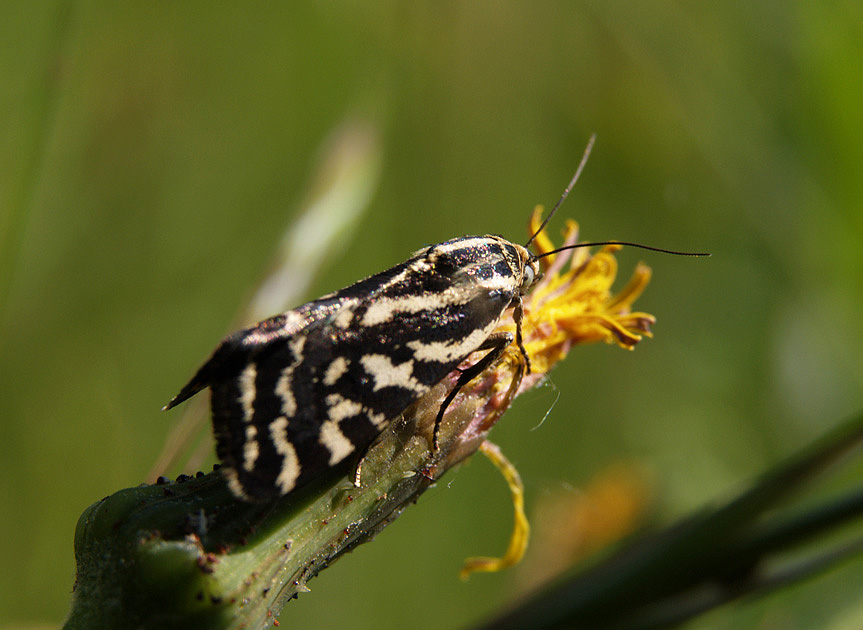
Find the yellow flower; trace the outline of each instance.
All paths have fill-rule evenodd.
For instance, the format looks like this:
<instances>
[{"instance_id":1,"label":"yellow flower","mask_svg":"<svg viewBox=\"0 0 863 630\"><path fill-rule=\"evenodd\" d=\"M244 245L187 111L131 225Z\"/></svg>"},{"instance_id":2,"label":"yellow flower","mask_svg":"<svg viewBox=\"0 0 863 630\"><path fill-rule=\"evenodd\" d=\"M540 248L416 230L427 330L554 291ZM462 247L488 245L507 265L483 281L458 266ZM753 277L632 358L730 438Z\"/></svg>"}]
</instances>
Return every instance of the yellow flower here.
<instances>
[{"instance_id":1,"label":"yellow flower","mask_svg":"<svg viewBox=\"0 0 863 630\"><path fill-rule=\"evenodd\" d=\"M631 310L632 303L639 297L650 280L651 269L642 263L638 264L626 286L615 295L610 291L617 274L617 263L614 254L622 245L605 245L593 255L586 249L572 249L541 258L544 269L544 276L524 300L524 316L522 326L524 345L531 362L531 371L513 388L513 379L517 378L524 360L515 344L509 347L499 362L489 368L477 379L465 388L465 397L485 401L472 424L476 432L487 432L517 395L536 385L548 371L576 345L600 341L613 343L630 350L645 336L651 336L650 327L656 321L652 315ZM536 253L540 255L556 249L544 230L533 240ZM563 246L577 244L578 225L570 219L565 230ZM516 326L512 317L504 316L496 331L515 333ZM530 222L531 233L538 229L541 222L542 206L536 206ZM466 364L474 363L478 357L471 357Z\"/></svg>"},{"instance_id":2,"label":"yellow flower","mask_svg":"<svg viewBox=\"0 0 863 630\"><path fill-rule=\"evenodd\" d=\"M525 347L531 359L533 370L542 375L564 357L572 346L597 341L614 342L626 349L633 349L644 335L650 336L650 326L655 323L655 317L646 313L630 311L632 304L640 296L650 279L651 269L639 263L625 288L615 295L610 291L617 274L617 263L613 253L620 249L621 245L606 245L593 255L586 249L567 250L541 259L545 270L544 277L524 300L525 314L523 328ZM556 249L543 230L535 240L535 247L539 255ZM564 246L577 243L578 225L570 219L565 230ZM536 206L530 224L531 230L538 229L541 222L542 206ZM509 320L500 329L514 331L515 325Z\"/></svg>"},{"instance_id":3,"label":"yellow flower","mask_svg":"<svg viewBox=\"0 0 863 630\"><path fill-rule=\"evenodd\" d=\"M518 562L526 549L529 527L523 511L523 490L517 472L497 448L485 441L485 436L518 394L534 386L575 345L599 341L613 343L630 350L646 335L650 336L650 327L656 320L651 314L631 311L631 307L649 282L651 271L645 264L639 264L625 287L618 294L612 294L611 287L617 276L617 263L613 254L622 245L606 245L593 255L586 249L572 249L542 257L544 276L524 300L523 342L531 363L531 374L524 375L524 360L514 343L508 348L502 359L465 387L450 409L453 418L470 412L470 419L457 428L444 457L447 468L480 448L504 474L512 492L515 515L515 526L507 553L501 558L470 558L462 570L463 578L473 571L495 571ZM543 230L533 239L537 255L547 254L556 248ZM568 221L564 236L564 246L575 245L579 228L574 221ZM504 316L496 331L515 333L516 326L512 317ZM536 233L541 223L542 207L537 205L531 218L530 233ZM477 357L470 357L466 365L473 363Z\"/></svg>"}]
</instances>

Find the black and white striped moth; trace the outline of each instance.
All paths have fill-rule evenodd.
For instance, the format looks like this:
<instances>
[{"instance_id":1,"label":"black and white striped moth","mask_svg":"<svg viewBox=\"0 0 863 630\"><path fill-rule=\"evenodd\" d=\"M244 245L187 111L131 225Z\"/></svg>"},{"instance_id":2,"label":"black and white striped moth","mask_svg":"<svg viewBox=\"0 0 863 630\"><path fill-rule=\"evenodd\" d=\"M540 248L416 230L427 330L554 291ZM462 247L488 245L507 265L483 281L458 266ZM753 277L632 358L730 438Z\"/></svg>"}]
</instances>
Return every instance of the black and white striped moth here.
<instances>
[{"instance_id":1,"label":"black and white striped moth","mask_svg":"<svg viewBox=\"0 0 863 630\"><path fill-rule=\"evenodd\" d=\"M288 493L354 453L363 451L391 421L477 350L489 351L460 381L478 373L497 358L514 339L511 333L491 334L506 309L513 305L519 314L520 300L539 276L539 262L523 247L495 235L459 238L422 249L401 264L227 337L167 408L175 406L206 387L211 388L213 421L218 457L222 461L231 489L239 498L261 500Z\"/></svg>"},{"instance_id":2,"label":"black and white striped moth","mask_svg":"<svg viewBox=\"0 0 863 630\"><path fill-rule=\"evenodd\" d=\"M420 249L404 262L361 281L235 333L224 339L187 385L165 407L171 408L209 386L217 451L232 492L243 500L267 500L290 492L355 454L362 454L375 438L414 402L479 350L486 354L462 372L440 408L434 434L434 448L443 412L458 390L498 358L515 341L524 360L523 369L530 370L530 360L521 341L522 298L540 278L539 258L527 249L569 193L579 175L590 149L590 143L579 169L546 220L524 246L495 235L462 237ZM516 325L516 334L493 331L510 308ZM581 243L575 248L607 243Z\"/></svg>"}]
</instances>

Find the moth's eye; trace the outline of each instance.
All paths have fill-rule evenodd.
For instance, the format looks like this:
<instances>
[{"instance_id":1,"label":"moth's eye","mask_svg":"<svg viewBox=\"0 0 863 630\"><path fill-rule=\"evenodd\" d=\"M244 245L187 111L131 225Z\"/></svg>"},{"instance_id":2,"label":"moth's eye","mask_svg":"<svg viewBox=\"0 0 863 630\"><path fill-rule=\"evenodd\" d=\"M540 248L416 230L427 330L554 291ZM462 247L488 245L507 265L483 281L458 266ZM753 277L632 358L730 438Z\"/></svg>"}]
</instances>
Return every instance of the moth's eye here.
<instances>
[{"instance_id":1,"label":"moth's eye","mask_svg":"<svg viewBox=\"0 0 863 630\"><path fill-rule=\"evenodd\" d=\"M536 278L535 272L532 266L528 264L524 269L521 287L520 286L520 291L523 293L527 292L533 285Z\"/></svg>"}]
</instances>

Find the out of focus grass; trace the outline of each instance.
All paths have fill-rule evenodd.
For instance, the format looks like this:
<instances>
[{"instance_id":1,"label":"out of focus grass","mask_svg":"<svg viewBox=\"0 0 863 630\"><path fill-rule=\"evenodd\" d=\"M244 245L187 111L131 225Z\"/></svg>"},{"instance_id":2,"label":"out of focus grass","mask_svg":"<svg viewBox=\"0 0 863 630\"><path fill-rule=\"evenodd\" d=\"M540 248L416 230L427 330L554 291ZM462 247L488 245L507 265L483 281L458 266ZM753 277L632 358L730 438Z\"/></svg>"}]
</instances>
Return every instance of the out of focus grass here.
<instances>
[{"instance_id":1,"label":"out of focus grass","mask_svg":"<svg viewBox=\"0 0 863 630\"><path fill-rule=\"evenodd\" d=\"M863 401L863 338L859 310L863 302L863 77L863 15L857 3L597 3L413 3L260 5L61 3L10 3L0 9L0 407L3 431L0 464L0 623L58 623L67 612L73 576L72 537L75 521L86 505L118 488L143 482L173 419L158 410L208 354L267 269L284 227L300 209L319 146L344 119L361 119L381 130L384 158L377 195L349 245L328 259L308 298L400 261L419 246L462 234L496 232L520 241L532 205L554 202L571 174L591 131L599 136L591 162L560 215L578 218L584 238L616 238L715 253L707 262L622 251L623 267L648 257L655 278L639 305L659 318L654 337L629 354L594 347L577 350L552 376L561 398L540 429L532 431L558 394L549 388L522 398L493 434L526 481L528 509L544 494L584 483L618 457L639 460L657 479L657 519L668 520L731 490L824 430L818 423L857 411ZM456 580L464 556L499 551L510 531L507 492L489 467L473 463L451 476L381 536L311 583L312 593L286 607L283 623L384 628L416 623L419 608L428 627L456 627L487 616L517 589L515 573ZM863 625L859 593L863 567L859 562L777 596L716 611L697 627L845 628ZM859 479L859 464L842 475Z\"/></svg>"}]
</instances>

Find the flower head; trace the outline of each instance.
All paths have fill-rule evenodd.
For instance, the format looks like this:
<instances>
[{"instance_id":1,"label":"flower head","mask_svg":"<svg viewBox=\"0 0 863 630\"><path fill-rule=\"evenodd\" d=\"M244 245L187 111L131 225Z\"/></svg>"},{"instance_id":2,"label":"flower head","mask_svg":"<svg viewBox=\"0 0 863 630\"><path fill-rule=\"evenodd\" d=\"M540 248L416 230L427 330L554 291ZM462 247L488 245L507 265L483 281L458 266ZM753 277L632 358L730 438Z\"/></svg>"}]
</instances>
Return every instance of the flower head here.
<instances>
[{"instance_id":1,"label":"flower head","mask_svg":"<svg viewBox=\"0 0 863 630\"><path fill-rule=\"evenodd\" d=\"M646 335L651 336L650 327L656 320L651 314L631 311L632 303L640 296L650 279L650 268L640 263L625 287L615 295L611 290L617 274L617 264L614 254L621 245L606 245L592 255L587 249L570 249L540 258L544 268L543 277L524 299L524 315L522 325L523 343L531 362L531 374L523 374L524 360L515 344L510 346L499 361L466 387L452 405L456 407L470 400L481 403L464 436L472 438L483 437L517 395L536 385L548 371L576 345L601 341L613 343L630 350ZM540 257L556 248L543 229L533 241ZM578 225L570 219L564 233L564 247L577 243ZM496 332L517 332L514 318L505 314ZM540 228L542 206L536 206L530 222L531 234ZM472 356L466 361L466 365L474 364L478 357ZM450 377L454 384L457 373Z\"/></svg>"},{"instance_id":2,"label":"flower head","mask_svg":"<svg viewBox=\"0 0 863 630\"><path fill-rule=\"evenodd\" d=\"M507 553L501 558L471 558L462 570L463 577L476 570L495 571L518 562L525 551L529 528L523 510L523 490L516 471L496 448L486 443L486 435L517 395L536 385L550 369L577 344L604 341L631 350L649 331L656 318L646 313L632 311L631 307L649 282L651 271L645 264L639 264L625 287L615 295L610 290L618 272L614 253L621 245L606 245L593 255L585 249L570 249L551 255L555 247L544 231L538 232L541 222L542 207L537 205L531 218L530 230L544 269L543 277L523 300L522 334L524 347L530 359L531 372L525 375L525 359L515 344L510 345L499 360L463 389L453 401L444 418L440 454L426 470L431 477L436 477L480 448L504 474L512 492L515 515L515 526ZM445 379L446 387L437 387L417 403L416 415L427 427L431 417L435 418L444 392L453 387L459 376L458 370ZM564 235L564 247L577 244L578 227L574 221L568 221ZM505 314L495 332L516 333L516 322L510 314ZM477 362L475 354L467 359L463 368Z\"/></svg>"},{"instance_id":3,"label":"flower head","mask_svg":"<svg viewBox=\"0 0 863 630\"><path fill-rule=\"evenodd\" d=\"M626 349L633 349L645 334L650 336L650 327L656 320L651 314L630 311L632 304L640 296L650 279L651 269L642 263L637 266L628 284L618 294L612 294L611 287L617 275L617 263L613 253L620 249L621 245L606 245L593 255L586 249L572 249L541 258L545 275L524 301L525 315L523 324L526 348L535 371L541 376L566 355L572 346L598 341L613 342ZM534 240L538 256L552 251L555 247L543 230ZM570 219L565 230L564 247L577 243L578 225ZM532 230L537 229L541 222L542 206L536 206L530 224ZM507 319L501 329L514 331L514 324Z\"/></svg>"}]
</instances>

